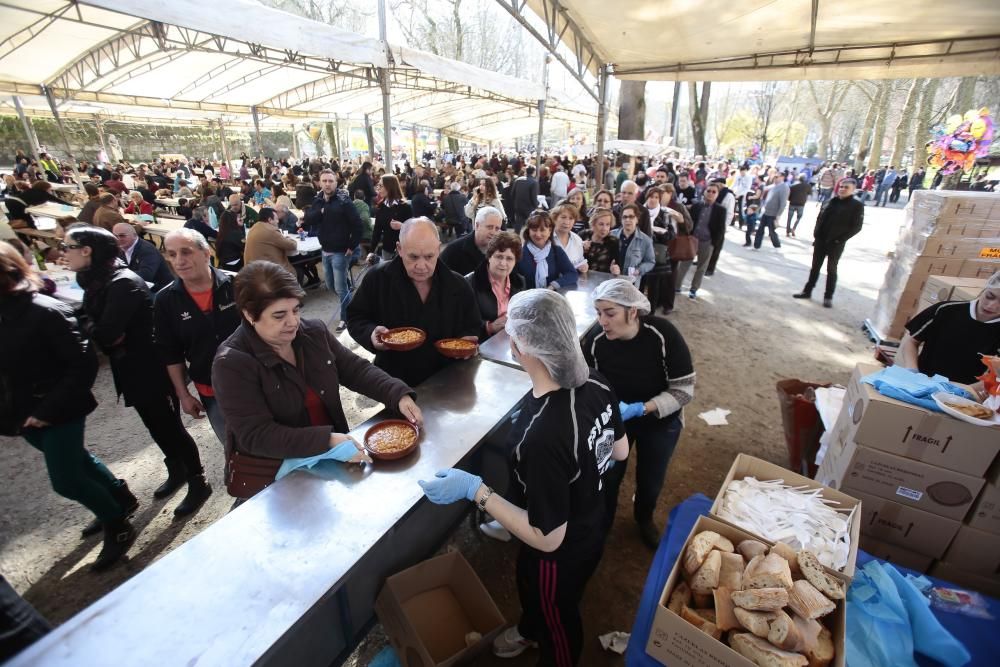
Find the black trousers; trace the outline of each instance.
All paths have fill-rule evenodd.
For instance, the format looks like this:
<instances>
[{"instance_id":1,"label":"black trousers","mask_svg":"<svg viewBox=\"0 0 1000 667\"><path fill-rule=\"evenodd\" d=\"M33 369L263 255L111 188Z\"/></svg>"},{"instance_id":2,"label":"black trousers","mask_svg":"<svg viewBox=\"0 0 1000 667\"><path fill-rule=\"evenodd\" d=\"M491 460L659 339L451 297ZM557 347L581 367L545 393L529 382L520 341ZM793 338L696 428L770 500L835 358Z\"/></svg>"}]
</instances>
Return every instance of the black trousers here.
<instances>
[{"instance_id":1,"label":"black trousers","mask_svg":"<svg viewBox=\"0 0 1000 667\"><path fill-rule=\"evenodd\" d=\"M583 625L579 607L585 587L599 564L603 549L603 538L581 552L574 549L572 556L552 557L522 545L516 567L516 579L522 610L518 630L522 636L539 644L540 653L537 665L541 667L571 667L579 662L583 644Z\"/></svg>"},{"instance_id":2,"label":"black trousers","mask_svg":"<svg viewBox=\"0 0 1000 667\"><path fill-rule=\"evenodd\" d=\"M673 269L674 261L668 265L658 266L652 271L643 276L642 285L646 290L653 311L662 306L669 309L673 308L674 286L674 274Z\"/></svg>"},{"instance_id":3,"label":"black trousers","mask_svg":"<svg viewBox=\"0 0 1000 667\"><path fill-rule=\"evenodd\" d=\"M157 399L136 403L134 407L155 442L166 458L178 460L183 463L189 476L199 475L204 472L197 446L190 434L186 430L181 420L179 402L172 392Z\"/></svg>"},{"instance_id":4,"label":"black trousers","mask_svg":"<svg viewBox=\"0 0 1000 667\"><path fill-rule=\"evenodd\" d=\"M630 448L635 450L636 489L633 513L637 522L652 520L658 497L662 488L669 462L678 440L683 426L678 412L662 420L650 415L625 422ZM606 509L605 514L606 524L609 530L614 521L617 508L619 491L632 455L627 460L618 462L604 475Z\"/></svg>"},{"instance_id":5,"label":"black trousers","mask_svg":"<svg viewBox=\"0 0 1000 667\"><path fill-rule=\"evenodd\" d=\"M13 589L4 577L0 574L0 663L4 662L32 644L51 630L51 625L27 602Z\"/></svg>"},{"instance_id":6,"label":"black trousers","mask_svg":"<svg viewBox=\"0 0 1000 667\"><path fill-rule=\"evenodd\" d=\"M810 294L818 282L819 275L825 259L827 265L827 272L826 286L824 299L832 299L836 287L838 264L844 250L844 244L816 240L814 244L812 263L809 277L803 291Z\"/></svg>"},{"instance_id":7,"label":"black trousers","mask_svg":"<svg viewBox=\"0 0 1000 667\"><path fill-rule=\"evenodd\" d=\"M736 208L738 224L741 229L744 223L744 214L743 212L745 204L745 195L742 195L736 198Z\"/></svg>"},{"instance_id":8,"label":"black trousers","mask_svg":"<svg viewBox=\"0 0 1000 667\"><path fill-rule=\"evenodd\" d=\"M706 274L714 274L724 243L724 236L719 238L717 242L713 242L713 251L710 257L708 265L707 264Z\"/></svg>"}]
</instances>

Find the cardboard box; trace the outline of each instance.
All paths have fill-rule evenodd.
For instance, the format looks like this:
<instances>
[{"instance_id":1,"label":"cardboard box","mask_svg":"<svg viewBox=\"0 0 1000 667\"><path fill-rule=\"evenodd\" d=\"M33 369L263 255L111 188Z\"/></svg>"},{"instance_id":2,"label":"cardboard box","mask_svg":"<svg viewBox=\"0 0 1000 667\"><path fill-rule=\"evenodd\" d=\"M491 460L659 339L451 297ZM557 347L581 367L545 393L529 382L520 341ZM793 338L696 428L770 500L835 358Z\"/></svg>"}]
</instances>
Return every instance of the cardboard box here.
<instances>
[{"instance_id":1,"label":"cardboard box","mask_svg":"<svg viewBox=\"0 0 1000 667\"><path fill-rule=\"evenodd\" d=\"M918 553L908 548L892 544L879 540L868 535L862 534L861 539L861 549L874 557L920 573L927 573L934 561L933 557Z\"/></svg>"},{"instance_id":2,"label":"cardboard box","mask_svg":"<svg viewBox=\"0 0 1000 667\"><path fill-rule=\"evenodd\" d=\"M451 552L423 562L389 577L376 601L376 612L403 667L445 667L469 661L487 649L494 637L506 626L506 621L473 569L459 552ZM478 632L482 637L477 643L467 647L465 637L469 632Z\"/></svg>"},{"instance_id":3,"label":"cardboard box","mask_svg":"<svg viewBox=\"0 0 1000 667\"><path fill-rule=\"evenodd\" d=\"M879 371L882 367L872 364L857 364L845 394L844 405L853 425L845 440L853 440L859 444L969 475L982 476L1000 452L1000 429L985 428L956 419L943 413L931 411L881 395L873 386L860 382L863 377Z\"/></svg>"},{"instance_id":4,"label":"cardboard box","mask_svg":"<svg viewBox=\"0 0 1000 667\"><path fill-rule=\"evenodd\" d=\"M1000 578L1000 535L992 534L963 525L959 529L951 544L942 559L966 571L993 576Z\"/></svg>"},{"instance_id":5,"label":"cardboard box","mask_svg":"<svg viewBox=\"0 0 1000 667\"><path fill-rule=\"evenodd\" d=\"M819 483L841 490L848 488L890 500L957 521L962 521L974 502L985 482L982 478L974 477L860 445L849 440L842 450L833 454L834 458L817 474Z\"/></svg>"},{"instance_id":6,"label":"cardboard box","mask_svg":"<svg viewBox=\"0 0 1000 667\"><path fill-rule=\"evenodd\" d=\"M966 521L967 525L973 528L1000 536L1000 485L988 481L984 486L970 512Z\"/></svg>"},{"instance_id":7,"label":"cardboard box","mask_svg":"<svg viewBox=\"0 0 1000 667\"><path fill-rule=\"evenodd\" d=\"M647 654L664 665L683 665L687 667L755 667L753 663L719 641L702 632L666 607L675 585L681 581L682 550L677 558L658 602L646 647ZM839 600L835 611L822 620L832 633L836 654L831 664L835 667L845 667L844 639L846 612L844 600ZM701 516L696 522L685 543L685 548L694 535L705 530L713 530L737 544L746 539L759 539L745 531L711 517ZM848 585L847 579L835 571L827 571Z\"/></svg>"},{"instance_id":8,"label":"cardboard box","mask_svg":"<svg viewBox=\"0 0 1000 667\"><path fill-rule=\"evenodd\" d=\"M977 297L985 287L986 281L981 279L938 276L928 277L921 295L921 300L934 304L939 302L955 300L971 300Z\"/></svg>"},{"instance_id":9,"label":"cardboard box","mask_svg":"<svg viewBox=\"0 0 1000 667\"><path fill-rule=\"evenodd\" d=\"M934 213L938 220L946 220L951 219L965 221L981 220L1000 221L1000 194L994 193L970 191L944 191L925 190L916 192L915 207L929 213Z\"/></svg>"},{"instance_id":10,"label":"cardboard box","mask_svg":"<svg viewBox=\"0 0 1000 667\"><path fill-rule=\"evenodd\" d=\"M945 561L937 561L930 571L930 575L960 588L964 588L979 592L993 597L1000 598L1000 578L969 572Z\"/></svg>"},{"instance_id":11,"label":"cardboard box","mask_svg":"<svg viewBox=\"0 0 1000 667\"><path fill-rule=\"evenodd\" d=\"M980 279L987 280L996 272L1000 269L1000 260L983 258L978 259L966 259L963 263L958 275L959 277Z\"/></svg>"},{"instance_id":12,"label":"cardboard box","mask_svg":"<svg viewBox=\"0 0 1000 667\"><path fill-rule=\"evenodd\" d=\"M995 253L1000 260L1000 239L994 238L965 238L943 237L929 237L921 241L920 255L927 257L953 257L965 259L975 259L979 258L990 259Z\"/></svg>"},{"instance_id":13,"label":"cardboard box","mask_svg":"<svg viewBox=\"0 0 1000 667\"><path fill-rule=\"evenodd\" d=\"M934 558L942 557L961 525L958 521L947 519L853 489L848 488L847 491L861 500L862 504L861 527L863 539L872 538L876 540L901 547L911 552Z\"/></svg>"},{"instance_id":14,"label":"cardboard box","mask_svg":"<svg viewBox=\"0 0 1000 667\"><path fill-rule=\"evenodd\" d=\"M833 503L832 507L852 510L859 505L859 501L845 493L829 487L782 467L743 453L737 455L710 509L710 514L715 518L745 531L746 529L718 516L726 490L732 481L752 477L762 481L779 479L791 486L820 490L820 496ZM859 512L855 511L852 517L849 530L850 548L847 563L842 572L837 573L851 580L854 576L859 535ZM773 542L768 536L754 536L758 539Z\"/></svg>"}]
</instances>

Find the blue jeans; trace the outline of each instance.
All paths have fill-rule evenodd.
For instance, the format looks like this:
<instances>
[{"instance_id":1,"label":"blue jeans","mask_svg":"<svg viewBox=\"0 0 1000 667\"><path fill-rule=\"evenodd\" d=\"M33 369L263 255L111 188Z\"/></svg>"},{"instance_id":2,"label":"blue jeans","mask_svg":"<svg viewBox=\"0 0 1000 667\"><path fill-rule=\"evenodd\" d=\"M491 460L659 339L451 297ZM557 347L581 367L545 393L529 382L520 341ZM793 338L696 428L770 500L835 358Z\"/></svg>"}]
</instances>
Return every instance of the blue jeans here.
<instances>
[{"instance_id":1,"label":"blue jeans","mask_svg":"<svg viewBox=\"0 0 1000 667\"><path fill-rule=\"evenodd\" d=\"M890 190L890 186L886 185L879 185L876 192L875 199L875 206L880 205L885 206L887 202L887 198Z\"/></svg>"},{"instance_id":2,"label":"blue jeans","mask_svg":"<svg viewBox=\"0 0 1000 667\"><path fill-rule=\"evenodd\" d=\"M772 244L776 249L781 247L780 240L776 231L776 217L764 214L760 219L754 240L754 248L758 249L761 247L765 230L768 233Z\"/></svg>"},{"instance_id":3,"label":"blue jeans","mask_svg":"<svg viewBox=\"0 0 1000 667\"><path fill-rule=\"evenodd\" d=\"M802 218L804 213L804 206L793 205L789 205L788 210L786 224L786 232L794 232ZM793 214L796 218L794 226L792 223Z\"/></svg>"},{"instance_id":4,"label":"blue jeans","mask_svg":"<svg viewBox=\"0 0 1000 667\"><path fill-rule=\"evenodd\" d=\"M225 444L225 422L223 414L216 398L202 395L199 392L199 399L205 409L206 415L212 428L220 442Z\"/></svg>"},{"instance_id":5,"label":"blue jeans","mask_svg":"<svg viewBox=\"0 0 1000 667\"><path fill-rule=\"evenodd\" d=\"M662 419L649 415L625 422L630 447L635 449L636 490L633 511L634 517L639 523L652 519L672 454L680 437L683 426L679 411ZM620 485L624 479L629 460L617 462L604 476L606 509L605 518L609 528L614 522Z\"/></svg>"},{"instance_id":6,"label":"blue jeans","mask_svg":"<svg viewBox=\"0 0 1000 667\"><path fill-rule=\"evenodd\" d=\"M347 273L351 256L340 252L329 254L324 252L322 258L327 289L336 293L340 298L342 312L350 296L350 290Z\"/></svg>"}]
</instances>

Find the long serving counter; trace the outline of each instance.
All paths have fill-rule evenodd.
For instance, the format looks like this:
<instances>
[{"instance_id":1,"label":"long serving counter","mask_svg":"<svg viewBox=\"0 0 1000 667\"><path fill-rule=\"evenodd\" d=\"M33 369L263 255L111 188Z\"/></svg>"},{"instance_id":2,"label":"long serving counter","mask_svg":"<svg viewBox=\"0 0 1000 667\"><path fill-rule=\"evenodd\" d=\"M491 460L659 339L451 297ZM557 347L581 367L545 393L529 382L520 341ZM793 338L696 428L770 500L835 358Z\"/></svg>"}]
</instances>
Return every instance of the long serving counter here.
<instances>
[{"instance_id":1,"label":"long serving counter","mask_svg":"<svg viewBox=\"0 0 1000 667\"><path fill-rule=\"evenodd\" d=\"M580 275L576 289L562 292L569 302L575 316L577 333L580 338L596 323L596 312L594 308L591 295L598 285L615 277L611 274L591 271ZM500 331L479 346L479 354L484 358L514 368L521 369L520 365L513 357L510 347L510 338L505 331Z\"/></svg>"},{"instance_id":2,"label":"long serving counter","mask_svg":"<svg viewBox=\"0 0 1000 667\"><path fill-rule=\"evenodd\" d=\"M453 364L416 388L425 421L419 452L405 459L359 467L332 463L317 474L296 472L282 479L69 620L8 663L12 666L107 664L140 665L328 665L351 648L373 617L373 602L386 576L432 555L470 506L467 502L438 507L425 500L416 480L430 478L438 469L469 463L479 446L507 424L509 415L531 387L525 373L478 358ZM370 425L384 417L382 413L350 432L359 440Z\"/></svg>"}]
</instances>

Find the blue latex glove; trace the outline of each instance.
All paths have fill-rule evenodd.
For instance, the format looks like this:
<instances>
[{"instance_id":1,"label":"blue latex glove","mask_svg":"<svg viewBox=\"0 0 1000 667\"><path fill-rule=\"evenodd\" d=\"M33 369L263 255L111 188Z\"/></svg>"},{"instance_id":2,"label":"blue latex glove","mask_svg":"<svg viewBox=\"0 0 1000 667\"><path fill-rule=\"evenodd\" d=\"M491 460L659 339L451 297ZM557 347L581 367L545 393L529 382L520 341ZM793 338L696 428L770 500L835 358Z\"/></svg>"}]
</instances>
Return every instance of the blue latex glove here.
<instances>
[{"instance_id":1,"label":"blue latex glove","mask_svg":"<svg viewBox=\"0 0 1000 667\"><path fill-rule=\"evenodd\" d=\"M644 412L644 406L643 402L629 403L620 402L619 405L620 411L623 421L627 421L634 418L641 417Z\"/></svg>"},{"instance_id":2,"label":"blue latex glove","mask_svg":"<svg viewBox=\"0 0 1000 667\"><path fill-rule=\"evenodd\" d=\"M458 469L451 468L437 472L434 479L427 481L418 481L426 496L435 504L450 504L465 499L472 501L482 482L480 477Z\"/></svg>"}]
</instances>

